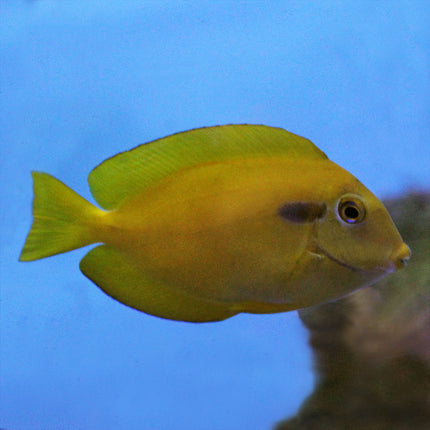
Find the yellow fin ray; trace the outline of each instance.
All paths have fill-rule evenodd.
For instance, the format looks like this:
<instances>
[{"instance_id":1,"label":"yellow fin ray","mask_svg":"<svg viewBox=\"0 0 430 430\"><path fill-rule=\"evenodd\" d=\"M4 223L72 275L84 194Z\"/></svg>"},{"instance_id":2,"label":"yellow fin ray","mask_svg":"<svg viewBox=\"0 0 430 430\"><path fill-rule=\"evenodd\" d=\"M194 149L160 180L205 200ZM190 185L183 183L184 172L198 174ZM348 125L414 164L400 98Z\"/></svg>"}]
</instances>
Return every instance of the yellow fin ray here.
<instances>
[{"instance_id":1,"label":"yellow fin ray","mask_svg":"<svg viewBox=\"0 0 430 430\"><path fill-rule=\"evenodd\" d=\"M95 168L89 175L88 180L92 194L100 206L106 209L114 209L119 207L121 203L143 192L145 188L174 172L198 164L249 158L263 155L270 156L287 156L291 158L326 159L326 155L309 140L289 132L283 129L260 125L249 125L243 124L218 126L195 129L171 135L139 146L131 150L119 154L105 161Z\"/></svg>"},{"instance_id":2,"label":"yellow fin ray","mask_svg":"<svg viewBox=\"0 0 430 430\"><path fill-rule=\"evenodd\" d=\"M132 264L131 260L113 248L106 245L102 245L93 249L81 260L80 267L81 271L107 294L122 303L126 305L149 314L163 318L174 320L194 322L202 322L221 321L234 315L238 312L232 311L225 305L187 296L174 288L145 278L145 274Z\"/></svg>"}]
</instances>

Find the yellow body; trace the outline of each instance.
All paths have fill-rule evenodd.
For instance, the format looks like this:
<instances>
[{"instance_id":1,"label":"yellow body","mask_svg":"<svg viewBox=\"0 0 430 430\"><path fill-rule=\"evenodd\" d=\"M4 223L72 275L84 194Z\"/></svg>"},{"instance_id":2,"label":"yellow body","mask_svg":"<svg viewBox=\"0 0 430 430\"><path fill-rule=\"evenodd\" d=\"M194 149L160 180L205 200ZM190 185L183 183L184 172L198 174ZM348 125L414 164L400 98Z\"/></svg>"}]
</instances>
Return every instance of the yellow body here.
<instances>
[{"instance_id":1,"label":"yellow body","mask_svg":"<svg viewBox=\"0 0 430 430\"><path fill-rule=\"evenodd\" d=\"M380 201L353 176L332 162L310 142L283 130L268 127L239 125L192 130L147 144L108 160L94 170L89 178L94 197L109 211L97 209L50 175L35 173L34 223L20 260L33 260L93 243L104 243L89 252L81 262L81 270L109 295L131 307L165 318L189 321L213 321L225 319L240 312L267 313L286 311L306 307L342 296L356 289L370 284L403 264L410 253ZM355 224L344 222L339 215L339 203L345 196L365 207L365 219ZM321 208L315 214L308 208Z\"/></svg>"}]
</instances>

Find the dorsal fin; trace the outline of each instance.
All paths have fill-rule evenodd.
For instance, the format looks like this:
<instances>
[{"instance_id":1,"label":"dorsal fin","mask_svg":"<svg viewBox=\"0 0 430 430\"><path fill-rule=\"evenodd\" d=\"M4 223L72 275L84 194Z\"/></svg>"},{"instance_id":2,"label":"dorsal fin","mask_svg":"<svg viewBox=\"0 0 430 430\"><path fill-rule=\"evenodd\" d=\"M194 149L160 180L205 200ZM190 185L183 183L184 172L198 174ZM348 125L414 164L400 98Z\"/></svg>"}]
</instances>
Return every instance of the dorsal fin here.
<instances>
[{"instance_id":1,"label":"dorsal fin","mask_svg":"<svg viewBox=\"0 0 430 430\"><path fill-rule=\"evenodd\" d=\"M244 125L229 125L199 128L171 135L139 146L108 159L100 164L90 172L88 180L92 194L100 206L109 210L117 208L126 200L133 197L155 182L178 170L203 163L235 159L255 158L262 155L271 156L285 156L292 158L327 159L326 155L309 140L291 133L283 129L260 125Z\"/></svg>"}]
</instances>

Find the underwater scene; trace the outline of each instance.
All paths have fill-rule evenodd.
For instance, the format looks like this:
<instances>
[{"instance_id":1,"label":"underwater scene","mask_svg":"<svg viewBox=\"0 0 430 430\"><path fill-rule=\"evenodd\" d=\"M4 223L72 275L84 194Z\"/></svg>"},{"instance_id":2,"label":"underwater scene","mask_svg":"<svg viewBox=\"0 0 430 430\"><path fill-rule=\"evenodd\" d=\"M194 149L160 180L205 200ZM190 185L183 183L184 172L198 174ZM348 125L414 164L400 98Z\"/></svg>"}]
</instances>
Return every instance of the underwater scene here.
<instances>
[{"instance_id":1,"label":"underwater scene","mask_svg":"<svg viewBox=\"0 0 430 430\"><path fill-rule=\"evenodd\" d=\"M430 130L429 115L430 5L420 1L233 2L139 1L24 0L0 3L0 137L1 212L0 279L0 428L4 430L99 429L156 430L430 429Z\"/></svg>"}]
</instances>

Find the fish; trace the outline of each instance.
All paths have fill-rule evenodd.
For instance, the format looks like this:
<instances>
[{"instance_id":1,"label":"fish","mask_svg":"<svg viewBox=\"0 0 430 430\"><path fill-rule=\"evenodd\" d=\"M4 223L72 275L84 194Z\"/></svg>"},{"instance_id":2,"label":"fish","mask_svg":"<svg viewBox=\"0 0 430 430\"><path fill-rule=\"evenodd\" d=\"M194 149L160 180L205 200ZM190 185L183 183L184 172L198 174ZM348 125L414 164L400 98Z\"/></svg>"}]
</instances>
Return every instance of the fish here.
<instances>
[{"instance_id":1,"label":"fish","mask_svg":"<svg viewBox=\"0 0 430 430\"><path fill-rule=\"evenodd\" d=\"M231 124L192 129L146 143L107 159L92 170L88 177L89 189L99 208L86 200L60 181L47 173L33 171L33 222L20 256L20 261L32 261L95 244L79 263L81 272L109 296L130 307L151 315L170 320L193 322L212 322L224 320L240 313L261 314L285 312L305 308L336 299L370 285L390 273L405 266L411 254L381 201L351 174L333 162L309 140L280 128L263 125Z\"/></svg>"}]
</instances>

